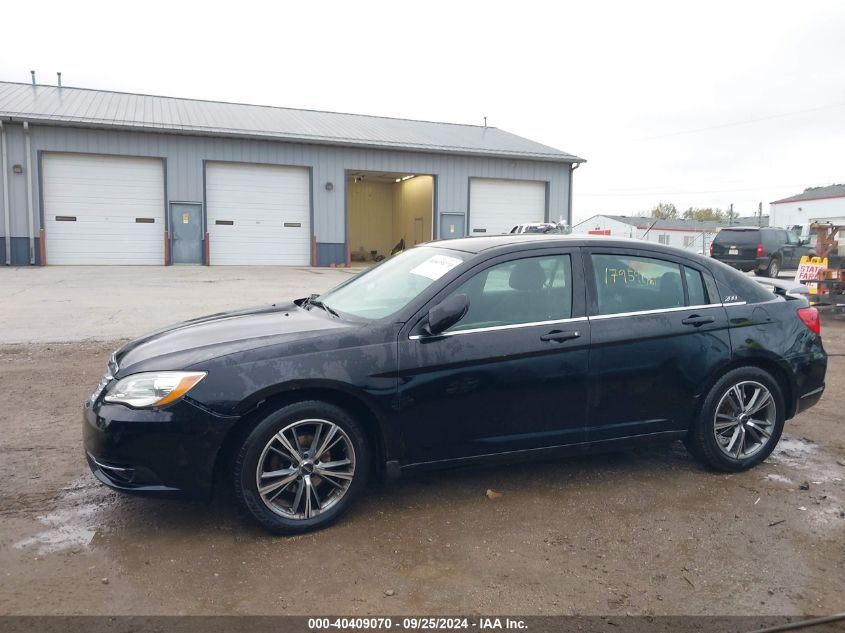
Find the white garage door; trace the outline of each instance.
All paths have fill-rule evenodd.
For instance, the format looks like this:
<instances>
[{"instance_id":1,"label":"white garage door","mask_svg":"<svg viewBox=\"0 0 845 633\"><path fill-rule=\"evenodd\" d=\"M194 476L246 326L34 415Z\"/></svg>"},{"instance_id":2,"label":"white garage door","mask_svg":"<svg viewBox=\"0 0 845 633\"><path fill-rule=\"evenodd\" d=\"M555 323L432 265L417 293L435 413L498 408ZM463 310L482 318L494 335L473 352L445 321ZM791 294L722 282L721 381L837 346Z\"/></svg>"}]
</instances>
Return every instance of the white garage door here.
<instances>
[{"instance_id":1,"label":"white garage door","mask_svg":"<svg viewBox=\"0 0 845 633\"><path fill-rule=\"evenodd\" d=\"M162 161L157 159L67 154L45 154L42 163L43 192L47 264L94 264L164 265L164 178Z\"/></svg>"},{"instance_id":2,"label":"white garage door","mask_svg":"<svg viewBox=\"0 0 845 633\"><path fill-rule=\"evenodd\" d=\"M208 163L206 173L206 200L207 204L210 259L211 265L309 265L311 247L309 173L306 168L245 164Z\"/></svg>"},{"instance_id":3,"label":"white garage door","mask_svg":"<svg viewBox=\"0 0 845 633\"><path fill-rule=\"evenodd\" d=\"M470 184L470 211L469 218L470 226L469 235L491 235L507 233L516 225L531 222L543 222L545 217L546 201L546 186L543 182L472 178Z\"/></svg>"}]
</instances>

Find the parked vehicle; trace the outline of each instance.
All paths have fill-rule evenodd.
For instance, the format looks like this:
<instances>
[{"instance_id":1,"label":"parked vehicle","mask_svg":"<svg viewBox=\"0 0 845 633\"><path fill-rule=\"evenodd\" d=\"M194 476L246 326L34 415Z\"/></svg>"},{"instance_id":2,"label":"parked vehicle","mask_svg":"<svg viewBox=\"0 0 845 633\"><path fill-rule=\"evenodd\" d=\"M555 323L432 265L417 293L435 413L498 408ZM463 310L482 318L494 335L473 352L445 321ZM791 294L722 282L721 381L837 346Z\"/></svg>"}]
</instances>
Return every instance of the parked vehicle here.
<instances>
[{"instance_id":1,"label":"parked vehicle","mask_svg":"<svg viewBox=\"0 0 845 633\"><path fill-rule=\"evenodd\" d=\"M742 271L753 271L756 275L776 278L781 270L797 268L803 255L813 255L813 248L807 241L800 238L793 231L772 227L727 227L718 232L710 246L710 255L714 258Z\"/></svg>"},{"instance_id":2,"label":"parked vehicle","mask_svg":"<svg viewBox=\"0 0 845 633\"><path fill-rule=\"evenodd\" d=\"M754 467L772 452L788 419L818 402L825 387L826 362L817 310L786 292L777 295L718 261L673 248L638 241L580 236L503 235L442 241L410 248L322 295L274 305L209 316L169 327L126 344L111 357L105 377L84 404L84 442L90 468L101 482L119 490L141 494L209 496L215 472L232 481L241 505L264 527L276 533L295 533L331 524L362 492L371 473L392 478L408 470L487 461L529 460L683 439L691 453L716 470L739 471Z\"/></svg>"},{"instance_id":3,"label":"parked vehicle","mask_svg":"<svg viewBox=\"0 0 845 633\"><path fill-rule=\"evenodd\" d=\"M512 234L521 234L525 233L534 234L558 234L563 232L560 226L554 223L540 222L533 223L520 224L513 227L510 232Z\"/></svg>"}]
</instances>

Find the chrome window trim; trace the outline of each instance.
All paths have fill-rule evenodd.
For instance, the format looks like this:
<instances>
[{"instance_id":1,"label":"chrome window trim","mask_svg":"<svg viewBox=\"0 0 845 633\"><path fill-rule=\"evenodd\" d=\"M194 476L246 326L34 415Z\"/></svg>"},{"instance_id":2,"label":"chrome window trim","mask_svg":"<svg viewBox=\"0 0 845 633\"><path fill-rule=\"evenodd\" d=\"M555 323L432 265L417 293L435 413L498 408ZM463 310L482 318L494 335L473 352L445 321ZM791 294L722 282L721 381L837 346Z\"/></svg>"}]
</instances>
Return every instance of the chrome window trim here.
<instances>
[{"instance_id":1,"label":"chrome window trim","mask_svg":"<svg viewBox=\"0 0 845 633\"><path fill-rule=\"evenodd\" d=\"M565 319L522 323L469 329L449 332L448 331L435 335L410 335L408 340L418 340L422 338L445 337L483 332L505 330L530 327L545 325L552 325L566 323L584 322L588 320L588 317L577 317Z\"/></svg>"},{"instance_id":2,"label":"chrome window trim","mask_svg":"<svg viewBox=\"0 0 845 633\"><path fill-rule=\"evenodd\" d=\"M746 305L745 301L728 303L716 303L649 310L580 317L565 319L494 326L449 332L444 332L433 336L445 337L483 332L514 329L544 325L552 325L566 323L571 323L623 317L649 315L690 310ZM409 335L409 340L417 340L428 337L428 335L418 335Z\"/></svg>"},{"instance_id":3,"label":"chrome window trim","mask_svg":"<svg viewBox=\"0 0 845 633\"><path fill-rule=\"evenodd\" d=\"M659 314L669 312L674 312L709 308L722 307L727 304L716 303L714 304L706 304L657 309L606 314L595 315L588 318L594 320L633 316Z\"/></svg>"}]
</instances>

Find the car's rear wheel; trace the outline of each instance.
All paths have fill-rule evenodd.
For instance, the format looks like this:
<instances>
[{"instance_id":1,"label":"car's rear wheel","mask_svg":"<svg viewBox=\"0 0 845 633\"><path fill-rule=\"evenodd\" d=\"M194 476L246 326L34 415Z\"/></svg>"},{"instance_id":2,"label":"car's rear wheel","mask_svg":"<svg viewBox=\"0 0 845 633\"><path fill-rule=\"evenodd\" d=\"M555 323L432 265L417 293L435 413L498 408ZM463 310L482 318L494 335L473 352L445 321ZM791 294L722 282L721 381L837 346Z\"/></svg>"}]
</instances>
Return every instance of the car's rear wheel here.
<instances>
[{"instance_id":1,"label":"car's rear wheel","mask_svg":"<svg viewBox=\"0 0 845 633\"><path fill-rule=\"evenodd\" d=\"M769 263L766 272L766 276L770 278L777 278L779 274L780 270L780 264L777 258L773 257Z\"/></svg>"},{"instance_id":2,"label":"car's rear wheel","mask_svg":"<svg viewBox=\"0 0 845 633\"><path fill-rule=\"evenodd\" d=\"M691 453L715 469L726 471L742 471L757 465L771 454L781 436L785 418L783 397L777 382L767 371L754 367L733 369L716 382L706 397L699 418L691 430L686 442Z\"/></svg>"},{"instance_id":3,"label":"car's rear wheel","mask_svg":"<svg viewBox=\"0 0 845 633\"><path fill-rule=\"evenodd\" d=\"M357 421L341 408L320 401L308 401L288 405L269 414L249 433L235 459L235 490L241 505L266 529L277 534L292 534L325 527L338 518L351 504L364 488L368 474L369 454L365 433Z\"/></svg>"}]
</instances>

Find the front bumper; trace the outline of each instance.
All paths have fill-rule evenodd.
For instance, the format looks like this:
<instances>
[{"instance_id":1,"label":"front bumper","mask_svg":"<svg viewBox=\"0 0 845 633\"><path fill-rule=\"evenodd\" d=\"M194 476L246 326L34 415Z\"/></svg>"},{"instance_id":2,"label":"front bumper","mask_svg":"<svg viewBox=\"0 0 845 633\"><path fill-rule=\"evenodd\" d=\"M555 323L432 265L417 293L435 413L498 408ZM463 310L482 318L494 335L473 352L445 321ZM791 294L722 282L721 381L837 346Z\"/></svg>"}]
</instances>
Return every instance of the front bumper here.
<instances>
[{"instance_id":1,"label":"front bumper","mask_svg":"<svg viewBox=\"0 0 845 633\"><path fill-rule=\"evenodd\" d=\"M124 405L103 403L100 399L93 402L88 398L83 407L83 436L87 461L95 477L104 484L121 491L140 495L209 498L212 488L215 462L225 437L238 418L217 415L186 399L181 400L163 409L133 409Z\"/></svg>"}]
</instances>

